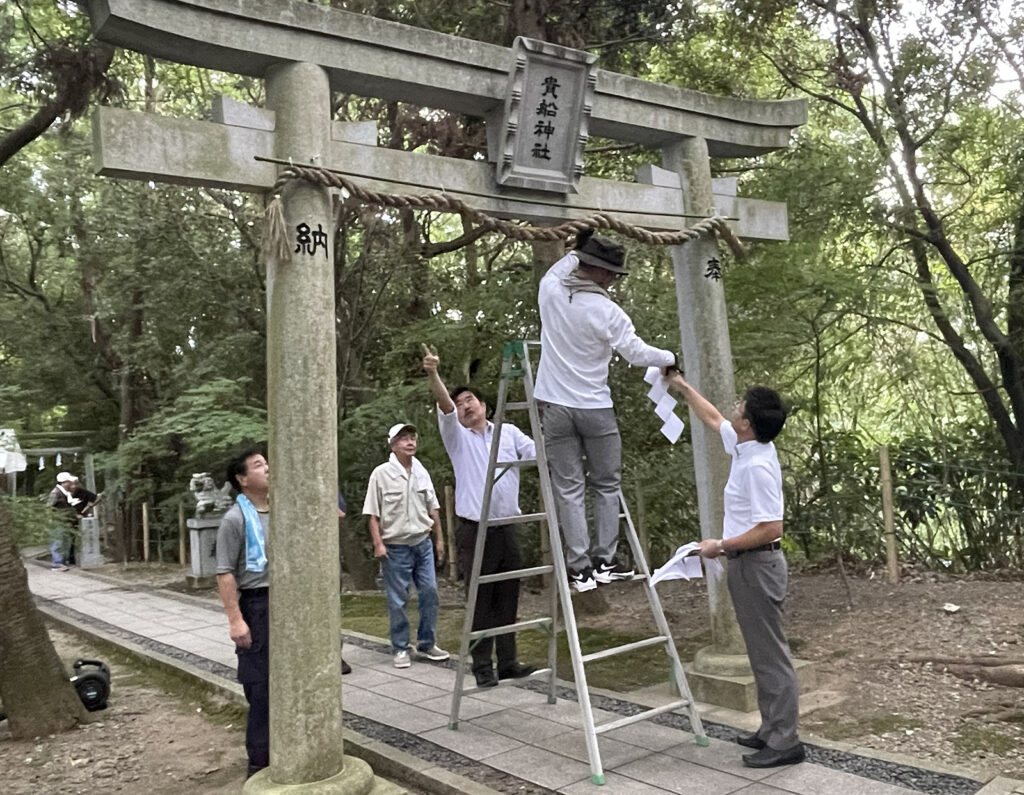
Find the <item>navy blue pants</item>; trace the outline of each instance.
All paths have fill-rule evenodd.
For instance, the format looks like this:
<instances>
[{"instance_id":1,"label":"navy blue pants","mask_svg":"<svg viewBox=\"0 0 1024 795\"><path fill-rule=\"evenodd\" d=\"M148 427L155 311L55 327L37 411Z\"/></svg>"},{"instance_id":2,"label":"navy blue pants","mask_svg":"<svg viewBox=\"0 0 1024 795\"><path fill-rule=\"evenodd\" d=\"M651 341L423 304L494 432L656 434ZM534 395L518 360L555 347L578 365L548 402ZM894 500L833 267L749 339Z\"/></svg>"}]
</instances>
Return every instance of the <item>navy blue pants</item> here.
<instances>
[{"instance_id":1,"label":"navy blue pants","mask_svg":"<svg viewBox=\"0 0 1024 795\"><path fill-rule=\"evenodd\" d=\"M514 579L479 585L472 631L508 625L516 622L520 591L520 580ZM484 575L516 570L523 567L517 527L512 524L488 527L480 574ZM516 641L515 632L479 639L471 648L473 673L492 669L492 649L496 650L498 672L517 663ZM457 563L460 576L468 588L479 525L477 521L457 517L456 533Z\"/></svg>"},{"instance_id":2,"label":"navy blue pants","mask_svg":"<svg viewBox=\"0 0 1024 795\"><path fill-rule=\"evenodd\" d=\"M249 627L252 643L248 649L236 647L238 658L238 680L242 685L249 707L246 731L246 747L248 758L248 775L250 776L269 765L269 655L268 588L241 589L239 599L240 612Z\"/></svg>"}]
</instances>

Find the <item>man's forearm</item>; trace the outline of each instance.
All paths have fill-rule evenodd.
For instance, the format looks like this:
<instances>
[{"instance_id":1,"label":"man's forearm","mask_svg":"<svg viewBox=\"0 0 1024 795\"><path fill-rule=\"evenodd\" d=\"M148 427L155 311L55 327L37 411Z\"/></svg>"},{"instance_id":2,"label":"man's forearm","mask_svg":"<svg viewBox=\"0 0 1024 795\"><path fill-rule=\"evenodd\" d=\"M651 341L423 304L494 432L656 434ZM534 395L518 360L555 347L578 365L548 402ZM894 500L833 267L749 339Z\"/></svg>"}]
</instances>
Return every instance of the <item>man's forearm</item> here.
<instances>
[{"instance_id":1,"label":"man's forearm","mask_svg":"<svg viewBox=\"0 0 1024 795\"><path fill-rule=\"evenodd\" d=\"M446 387L436 370L428 372L428 380L431 393L441 411L445 414L451 413L455 407L450 397Z\"/></svg>"},{"instance_id":2,"label":"man's forearm","mask_svg":"<svg viewBox=\"0 0 1024 795\"><path fill-rule=\"evenodd\" d=\"M717 408L686 381L677 371L668 377L669 384L682 395L699 420L713 429L718 430L724 420L724 418Z\"/></svg>"},{"instance_id":3,"label":"man's forearm","mask_svg":"<svg viewBox=\"0 0 1024 795\"><path fill-rule=\"evenodd\" d=\"M242 619L239 603L237 583L233 574L229 573L222 573L217 575L217 582L218 594L221 600L226 614L230 622L234 622L238 620Z\"/></svg>"}]
</instances>

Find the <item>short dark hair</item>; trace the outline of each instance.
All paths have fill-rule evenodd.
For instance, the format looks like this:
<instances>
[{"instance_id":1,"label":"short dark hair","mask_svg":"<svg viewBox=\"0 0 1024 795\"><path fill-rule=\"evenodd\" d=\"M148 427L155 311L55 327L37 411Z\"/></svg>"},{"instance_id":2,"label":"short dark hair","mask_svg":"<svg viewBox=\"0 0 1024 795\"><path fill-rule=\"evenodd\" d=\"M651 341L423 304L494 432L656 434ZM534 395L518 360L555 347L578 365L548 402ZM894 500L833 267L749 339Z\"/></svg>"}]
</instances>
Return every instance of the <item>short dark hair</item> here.
<instances>
[{"instance_id":1,"label":"short dark hair","mask_svg":"<svg viewBox=\"0 0 1024 795\"><path fill-rule=\"evenodd\" d=\"M745 409L744 415L751 423L757 441L764 443L770 442L781 432L789 411L776 391L764 386L755 386L748 389L744 397Z\"/></svg>"},{"instance_id":2,"label":"short dark hair","mask_svg":"<svg viewBox=\"0 0 1024 795\"><path fill-rule=\"evenodd\" d=\"M474 386L462 385L454 388L450 393L450 399L454 402L462 394L467 392L471 394L479 401L486 404L486 401L482 392Z\"/></svg>"},{"instance_id":3,"label":"short dark hair","mask_svg":"<svg viewBox=\"0 0 1024 795\"><path fill-rule=\"evenodd\" d=\"M247 463L249 458L258 455L263 455L263 450L256 446L245 450L231 459L228 463L226 477L236 491L241 493L242 489L237 479L239 475L245 475L247 472Z\"/></svg>"}]
</instances>

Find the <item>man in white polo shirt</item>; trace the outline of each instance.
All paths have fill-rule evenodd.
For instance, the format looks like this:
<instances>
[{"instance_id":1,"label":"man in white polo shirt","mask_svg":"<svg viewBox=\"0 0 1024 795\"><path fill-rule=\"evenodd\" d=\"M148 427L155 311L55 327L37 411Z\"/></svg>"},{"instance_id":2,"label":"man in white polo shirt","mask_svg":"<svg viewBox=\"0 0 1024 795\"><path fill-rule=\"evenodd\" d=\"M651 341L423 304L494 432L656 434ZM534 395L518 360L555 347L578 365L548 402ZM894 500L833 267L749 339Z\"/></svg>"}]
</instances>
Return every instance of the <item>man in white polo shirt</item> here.
<instances>
[{"instance_id":1,"label":"man in white polo shirt","mask_svg":"<svg viewBox=\"0 0 1024 795\"><path fill-rule=\"evenodd\" d=\"M739 744L757 751L743 756L745 766L764 768L803 762L806 753L798 735L798 683L782 625L782 606L787 590L788 577L786 561L781 549L784 509L781 470L773 440L782 428L788 413L777 393L766 387L751 387L736 405L729 421L676 371L668 375L670 385L684 396L696 416L711 429L720 434L725 451L733 458L724 496L724 524L722 537L701 540L700 555L711 558L724 554L729 558L727 583L755 679L761 722L758 731L736 737Z\"/></svg>"},{"instance_id":2,"label":"man in white polo shirt","mask_svg":"<svg viewBox=\"0 0 1024 795\"><path fill-rule=\"evenodd\" d=\"M542 348L534 393L541 411L544 439L559 523L565 544L570 585L578 592L592 590L597 584L632 578L635 570L620 563L616 556L619 526L621 475L621 441L607 380L611 355L616 351L634 366L674 367L677 359L672 352L650 346L638 336L628 314L614 302L606 290L626 273L624 247L594 234L592 229L578 234L575 249L552 265L540 282L538 300L540 313ZM592 545L585 509L585 489L588 483L592 492L595 536Z\"/></svg>"},{"instance_id":3,"label":"man in white polo shirt","mask_svg":"<svg viewBox=\"0 0 1024 795\"><path fill-rule=\"evenodd\" d=\"M473 387L459 386L449 393L438 373L439 357L424 345L423 367L427 373L431 392L436 401L439 430L455 474L456 550L459 575L468 585L482 510L487 468L493 437L493 424L487 420L487 408L481 393ZM479 687L496 686L499 679L520 678L535 672L535 667L520 664L517 659L515 633L479 639L472 648L472 671ZM513 624L517 620L520 580L514 579L479 585L472 627L474 631ZM480 575L520 570L523 566L516 525L505 524L488 526ZM493 520L521 514L518 502L520 477L518 469L512 467L494 482L488 518ZM506 422L502 426L498 461L536 458L534 441L514 425ZM497 671L492 662L492 648L496 649Z\"/></svg>"}]
</instances>

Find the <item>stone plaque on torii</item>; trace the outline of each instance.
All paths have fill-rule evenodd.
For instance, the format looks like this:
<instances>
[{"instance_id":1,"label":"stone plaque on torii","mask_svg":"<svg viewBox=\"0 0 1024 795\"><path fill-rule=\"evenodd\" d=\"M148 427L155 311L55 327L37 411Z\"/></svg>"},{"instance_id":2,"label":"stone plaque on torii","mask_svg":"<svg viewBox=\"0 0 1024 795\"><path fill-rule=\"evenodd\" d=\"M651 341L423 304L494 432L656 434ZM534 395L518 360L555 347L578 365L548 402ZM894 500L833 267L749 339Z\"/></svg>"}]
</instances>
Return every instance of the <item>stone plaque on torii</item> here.
<instances>
[{"instance_id":1,"label":"stone plaque on torii","mask_svg":"<svg viewBox=\"0 0 1024 795\"><path fill-rule=\"evenodd\" d=\"M264 78L267 108L253 108L225 98L217 102L213 121L182 119L100 107L93 118L97 170L102 175L261 192L274 186L280 168L256 156L335 169L377 192L409 192L409 176L424 190L446 192L493 216L547 223L585 217L599 211L653 231L677 231L710 214L730 215L735 232L747 239L786 240L786 205L736 197L735 180L711 180L710 158L756 156L787 146L792 129L807 120L804 100L772 102L723 98L598 70L589 117L589 134L662 149L664 168L645 168L637 184L581 177L574 192L556 194L499 185L496 166L506 142L501 130L513 61L512 50L295 0L85 0L99 39L173 62ZM291 260L267 259L269 452L273 513L268 547L271 564L271 766L247 782L246 792L262 792L280 784L319 786L318 791L369 792L366 764L343 755L341 727L340 618L337 569L336 496L337 482L332 211L328 189L293 181L282 195ZM724 296L720 280L704 277L708 261L717 258L717 241L706 237L672 249L684 359L688 377L715 403L723 405L735 396ZM377 148L374 124L331 122L331 91L399 101L480 117L487 121L489 164ZM728 459L694 421L692 429L702 535L720 535ZM746 656L722 580L708 582L714 640L708 664L733 665Z\"/></svg>"}]
</instances>

